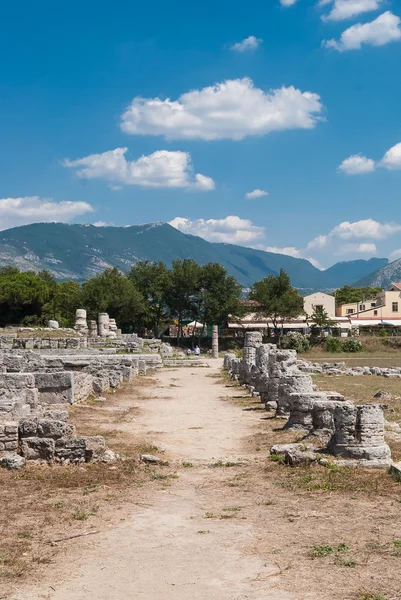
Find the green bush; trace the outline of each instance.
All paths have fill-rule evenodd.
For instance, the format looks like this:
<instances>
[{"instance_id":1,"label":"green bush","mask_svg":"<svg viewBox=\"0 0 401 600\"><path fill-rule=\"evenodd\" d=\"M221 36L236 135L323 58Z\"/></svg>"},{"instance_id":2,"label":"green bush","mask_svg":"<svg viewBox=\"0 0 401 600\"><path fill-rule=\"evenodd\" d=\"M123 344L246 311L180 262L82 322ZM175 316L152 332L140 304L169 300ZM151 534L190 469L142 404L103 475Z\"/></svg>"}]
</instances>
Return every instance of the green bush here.
<instances>
[{"instance_id":1,"label":"green bush","mask_svg":"<svg viewBox=\"0 0 401 600\"><path fill-rule=\"evenodd\" d=\"M346 340L342 343L343 349L344 352L353 353L360 352L362 349L362 344L360 341L353 338L350 338Z\"/></svg>"},{"instance_id":2,"label":"green bush","mask_svg":"<svg viewBox=\"0 0 401 600\"><path fill-rule=\"evenodd\" d=\"M325 342L325 345L326 351L334 353L337 352L342 352L343 350L343 344L342 344L340 339L338 338L332 337L328 337Z\"/></svg>"},{"instance_id":3,"label":"green bush","mask_svg":"<svg viewBox=\"0 0 401 600\"><path fill-rule=\"evenodd\" d=\"M290 332L284 336L281 341L282 348L289 349L293 349L300 353L306 352L310 348L310 344L309 340L307 336L299 332Z\"/></svg>"}]
</instances>

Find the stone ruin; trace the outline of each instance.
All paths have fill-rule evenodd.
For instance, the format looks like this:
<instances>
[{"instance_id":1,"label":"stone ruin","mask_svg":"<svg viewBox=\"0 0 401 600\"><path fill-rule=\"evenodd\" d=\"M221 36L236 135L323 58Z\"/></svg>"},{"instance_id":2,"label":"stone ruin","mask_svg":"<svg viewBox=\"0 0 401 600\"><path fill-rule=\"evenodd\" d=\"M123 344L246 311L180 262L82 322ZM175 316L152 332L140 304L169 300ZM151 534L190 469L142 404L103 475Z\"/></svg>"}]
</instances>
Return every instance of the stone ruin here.
<instances>
[{"instance_id":1,"label":"stone ruin","mask_svg":"<svg viewBox=\"0 0 401 600\"><path fill-rule=\"evenodd\" d=\"M118 331L116 322L104 313L100 313L98 322L90 321L88 328L85 310L77 310L75 330L79 337L47 339L20 336L23 331L8 332L0 337L0 465L12 469L21 467L29 460L46 462L77 463L98 460L107 462L116 458L106 446L104 438L100 436L76 436L73 426L68 423L68 406L92 396L100 396L104 391L117 388L124 382L128 382L138 375L146 375L148 368L154 369L163 367L162 354L167 354L168 345L152 339L148 344L146 354L140 353L144 347L144 341L134 334L124 336ZM121 341L116 347L109 347L109 340ZM116 353L123 350L124 354Z\"/></svg>"},{"instance_id":2,"label":"stone ruin","mask_svg":"<svg viewBox=\"0 0 401 600\"><path fill-rule=\"evenodd\" d=\"M248 332L245 336L243 355L241 359L232 354L226 354L224 358L224 368L231 377L247 387L253 396L259 396L268 410L274 410L276 417L288 419L283 428L301 431L304 441L315 442L321 447L323 452L333 455L336 463L351 466L386 467L392 464L390 450L384 439L384 416L382 404L370 404L357 406L336 392L318 392L306 368L300 369L305 363L297 360L296 350L283 350L272 344L263 344L262 335L258 332ZM285 454L285 461L292 465L319 460L315 445L295 444L274 446L270 451L274 454Z\"/></svg>"}]
</instances>

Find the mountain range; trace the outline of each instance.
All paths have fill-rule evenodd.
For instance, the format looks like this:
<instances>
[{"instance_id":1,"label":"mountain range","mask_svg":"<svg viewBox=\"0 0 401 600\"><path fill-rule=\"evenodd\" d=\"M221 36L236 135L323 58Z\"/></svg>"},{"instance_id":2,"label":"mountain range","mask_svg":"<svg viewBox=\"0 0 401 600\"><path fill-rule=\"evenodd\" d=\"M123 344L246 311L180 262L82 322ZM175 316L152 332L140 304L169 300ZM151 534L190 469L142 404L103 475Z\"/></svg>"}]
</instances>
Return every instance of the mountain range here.
<instances>
[{"instance_id":1,"label":"mountain range","mask_svg":"<svg viewBox=\"0 0 401 600\"><path fill-rule=\"evenodd\" d=\"M182 233L166 223L154 223L125 227L98 227L90 225L55 223L37 223L0 231L0 266L13 265L25 270L49 269L58 280L72 279L78 281L85 281L110 266L116 266L123 270L128 270L132 264L141 260L164 261L169 267L174 259L191 258L202 264L217 261L246 288L270 274L277 274L282 267L289 275L294 286L301 290L332 289L356 282L388 266L388 259L376 258L337 263L325 271L320 271L307 260L230 244L208 242L202 238Z\"/></svg>"},{"instance_id":2,"label":"mountain range","mask_svg":"<svg viewBox=\"0 0 401 600\"><path fill-rule=\"evenodd\" d=\"M354 284L359 287L365 286L380 287L386 289L390 287L392 283L401 281L401 259L398 259L388 264L383 266L374 272L366 276Z\"/></svg>"}]
</instances>

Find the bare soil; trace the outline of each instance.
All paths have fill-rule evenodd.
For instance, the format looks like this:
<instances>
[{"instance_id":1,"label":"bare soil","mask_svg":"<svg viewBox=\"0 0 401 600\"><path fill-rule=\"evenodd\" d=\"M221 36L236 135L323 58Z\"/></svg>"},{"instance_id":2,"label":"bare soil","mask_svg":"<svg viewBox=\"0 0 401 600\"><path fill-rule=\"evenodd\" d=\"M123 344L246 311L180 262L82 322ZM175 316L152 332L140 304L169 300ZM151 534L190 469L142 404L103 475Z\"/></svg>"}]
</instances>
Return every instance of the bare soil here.
<instances>
[{"instance_id":1,"label":"bare soil","mask_svg":"<svg viewBox=\"0 0 401 600\"><path fill-rule=\"evenodd\" d=\"M96 534L64 541L47 549L47 564L37 562L34 572L0 596L12 600L46 599L51 600L121 600L129 598L148 600L207 600L401 600L401 485L383 471L342 470L319 467L293 469L268 459L268 447L279 441L295 441L295 434L281 430L284 422L263 411L257 400L246 397L244 390L224 380L220 373L221 361L210 361L210 369L165 369L151 382L126 388L108 397L105 403L89 403L73 409L73 419L86 431L103 433L128 459L108 473L119 478L118 486L107 480L107 471L102 471L103 485L110 490L105 497L103 488L90 492L91 504L98 502L98 509L82 523L76 521L68 526L69 535L95 530ZM142 449L157 455L167 464L151 468L138 466L133 455ZM65 535L66 528L61 522L50 527L43 523L42 548L46 540ZM129 463L136 477L120 476L122 465ZM65 496L58 490L61 502Z\"/></svg>"}]
</instances>

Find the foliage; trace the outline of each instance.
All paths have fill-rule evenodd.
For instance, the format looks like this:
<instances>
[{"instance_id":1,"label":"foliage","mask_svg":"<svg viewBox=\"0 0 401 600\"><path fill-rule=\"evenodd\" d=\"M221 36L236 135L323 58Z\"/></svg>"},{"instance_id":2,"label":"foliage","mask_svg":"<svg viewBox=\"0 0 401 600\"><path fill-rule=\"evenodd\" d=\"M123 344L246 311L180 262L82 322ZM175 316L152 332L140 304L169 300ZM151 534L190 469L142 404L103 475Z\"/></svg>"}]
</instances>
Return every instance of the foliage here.
<instances>
[{"instance_id":1,"label":"foliage","mask_svg":"<svg viewBox=\"0 0 401 600\"><path fill-rule=\"evenodd\" d=\"M354 288L346 284L345 286L336 290L335 295L337 305L347 304L357 302L364 300L369 300L375 298L380 291L381 293L381 288L364 287L360 288Z\"/></svg>"},{"instance_id":2,"label":"foliage","mask_svg":"<svg viewBox=\"0 0 401 600\"><path fill-rule=\"evenodd\" d=\"M159 337L163 330L168 318L168 308L166 302L166 298L170 283L170 277L166 265L162 262L154 263L147 261L141 261L132 266L127 276L132 281L136 284L137 289L141 293L144 300L146 309L143 320L143 325L152 330L155 337Z\"/></svg>"},{"instance_id":3,"label":"foliage","mask_svg":"<svg viewBox=\"0 0 401 600\"><path fill-rule=\"evenodd\" d=\"M334 353L338 352L342 352L343 348L343 346L340 339L338 338L332 337L328 337L325 341L325 345L326 351Z\"/></svg>"},{"instance_id":4,"label":"foliage","mask_svg":"<svg viewBox=\"0 0 401 600\"><path fill-rule=\"evenodd\" d=\"M61 327L73 327L75 322L75 313L82 303L82 294L81 287L77 282L71 281L57 283L53 292L51 300L43 306L43 314L46 321L50 319L56 319L59 323Z\"/></svg>"},{"instance_id":5,"label":"foliage","mask_svg":"<svg viewBox=\"0 0 401 600\"><path fill-rule=\"evenodd\" d=\"M297 353L302 353L308 351L310 347L310 343L307 336L299 332L290 332L282 338L281 344L283 348L293 349L297 351Z\"/></svg>"},{"instance_id":6,"label":"foliage","mask_svg":"<svg viewBox=\"0 0 401 600\"><path fill-rule=\"evenodd\" d=\"M249 295L249 299L257 301L260 305L259 313L261 317L267 318L271 319L275 330L287 320L295 318L303 313L303 299L299 294L297 290L291 286L289 276L282 268L278 276L271 275L259 282L257 282L252 286Z\"/></svg>"},{"instance_id":7,"label":"foliage","mask_svg":"<svg viewBox=\"0 0 401 600\"><path fill-rule=\"evenodd\" d=\"M0 270L0 327L9 324L20 324L26 316L37 317L33 320L40 321L42 314L42 307L49 299L51 295L51 289L48 282L44 281L41 277L32 272L20 272L13 268L7 267Z\"/></svg>"},{"instance_id":8,"label":"foliage","mask_svg":"<svg viewBox=\"0 0 401 600\"><path fill-rule=\"evenodd\" d=\"M314 325L320 329L322 333L325 328L332 327L336 322L331 319L325 309L321 306L316 306L318 307L314 307L314 310L310 318Z\"/></svg>"},{"instance_id":9,"label":"foliage","mask_svg":"<svg viewBox=\"0 0 401 600\"><path fill-rule=\"evenodd\" d=\"M106 312L115 318L120 327L131 328L137 319L141 318L145 310L144 301L134 282L121 273L116 267L105 269L103 273L91 279L82 285L82 303L88 311L88 315L90 319L96 319L99 312Z\"/></svg>"},{"instance_id":10,"label":"foliage","mask_svg":"<svg viewBox=\"0 0 401 600\"><path fill-rule=\"evenodd\" d=\"M349 353L356 353L362 351L362 343L358 340L354 338L347 338L349 339L343 341L342 343L343 351Z\"/></svg>"}]
</instances>

